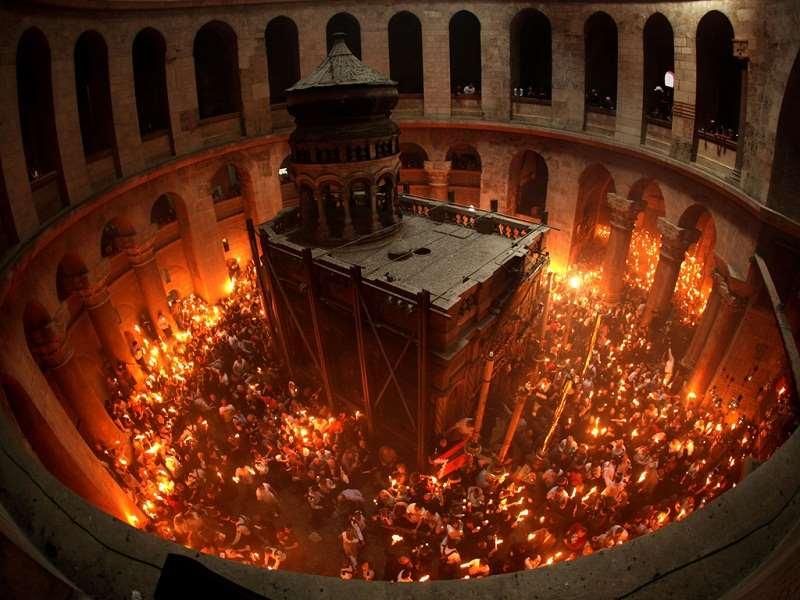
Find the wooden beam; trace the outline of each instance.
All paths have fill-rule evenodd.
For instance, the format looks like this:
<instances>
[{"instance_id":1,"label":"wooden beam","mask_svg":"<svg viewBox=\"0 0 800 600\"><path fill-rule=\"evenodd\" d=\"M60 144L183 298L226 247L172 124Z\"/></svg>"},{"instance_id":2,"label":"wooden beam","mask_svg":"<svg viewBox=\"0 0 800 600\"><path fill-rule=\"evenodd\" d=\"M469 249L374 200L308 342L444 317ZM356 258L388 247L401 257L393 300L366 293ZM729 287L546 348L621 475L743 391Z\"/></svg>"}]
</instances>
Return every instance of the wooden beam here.
<instances>
[{"instance_id":1,"label":"wooden beam","mask_svg":"<svg viewBox=\"0 0 800 600\"><path fill-rule=\"evenodd\" d=\"M293 365L290 359L282 325L282 321L277 302L275 291L269 252L269 238L265 231L260 231L260 240L264 261L265 276L263 281L267 289L269 299L271 299L271 307L274 318L273 322L277 339L290 377L294 379Z\"/></svg>"},{"instance_id":2,"label":"wooden beam","mask_svg":"<svg viewBox=\"0 0 800 600\"><path fill-rule=\"evenodd\" d=\"M363 404L370 434L374 431L373 410L369 382L363 331L363 318L361 308L361 267L357 265L353 265L350 269L353 314L360 371Z\"/></svg>"},{"instance_id":3,"label":"wooden beam","mask_svg":"<svg viewBox=\"0 0 800 600\"><path fill-rule=\"evenodd\" d=\"M795 403L800 405L800 354L789 322L784 311L784 305L777 290L768 267L762 257L757 254L753 257L759 270L772 304L773 311L789 364L795 388Z\"/></svg>"},{"instance_id":4,"label":"wooden beam","mask_svg":"<svg viewBox=\"0 0 800 600\"><path fill-rule=\"evenodd\" d=\"M427 290L422 290L417 297L418 329L418 389L417 416L416 420L417 428L417 459L418 467L421 471L426 466L427 452L427 429L429 396L428 367L429 356L428 349L428 337L430 294Z\"/></svg>"},{"instance_id":5,"label":"wooden beam","mask_svg":"<svg viewBox=\"0 0 800 600\"><path fill-rule=\"evenodd\" d=\"M336 407L335 401L332 393L321 331L319 322L320 318L318 300L316 294L316 283L313 276L313 263L312 252L310 248L304 248L302 256L306 274L308 298L311 310L312 325L314 333L318 356L317 361L322 379L327 401L331 411L335 411Z\"/></svg>"},{"instance_id":6,"label":"wooden beam","mask_svg":"<svg viewBox=\"0 0 800 600\"><path fill-rule=\"evenodd\" d=\"M271 312L271 305L268 294L267 286L264 280L264 269L258 249L258 245L254 223L252 219L248 218L246 222L248 237L251 253L251 257L255 267L262 305L269 328L274 338L277 336Z\"/></svg>"}]
</instances>

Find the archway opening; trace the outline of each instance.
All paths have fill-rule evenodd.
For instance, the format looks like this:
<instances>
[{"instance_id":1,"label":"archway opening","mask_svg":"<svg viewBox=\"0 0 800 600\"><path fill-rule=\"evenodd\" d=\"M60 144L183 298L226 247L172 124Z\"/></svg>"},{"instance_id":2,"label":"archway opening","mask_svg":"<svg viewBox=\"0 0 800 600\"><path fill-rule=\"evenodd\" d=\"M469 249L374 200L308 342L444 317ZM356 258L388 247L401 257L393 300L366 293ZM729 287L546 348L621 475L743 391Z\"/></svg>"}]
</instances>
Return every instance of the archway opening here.
<instances>
[{"instance_id":1,"label":"archway opening","mask_svg":"<svg viewBox=\"0 0 800 600\"><path fill-rule=\"evenodd\" d=\"M328 22L326 28L326 34L327 52L329 53L333 45L334 40L333 36L337 33L345 33L344 41L353 55L360 60L362 59L361 32L359 21L352 15L345 12L335 14Z\"/></svg>"},{"instance_id":2,"label":"archway opening","mask_svg":"<svg viewBox=\"0 0 800 600\"><path fill-rule=\"evenodd\" d=\"M218 21L212 21L203 26L195 36L193 50L198 101L199 118L204 119L240 112L241 96L238 57L238 50L236 34L228 24Z\"/></svg>"},{"instance_id":3,"label":"archway opening","mask_svg":"<svg viewBox=\"0 0 800 600\"><path fill-rule=\"evenodd\" d=\"M599 109L615 113L617 100L618 38L617 27L612 17L604 12L596 12L587 19L584 30L585 48L585 88L587 109Z\"/></svg>"},{"instance_id":4,"label":"archway opening","mask_svg":"<svg viewBox=\"0 0 800 600\"><path fill-rule=\"evenodd\" d=\"M162 35L154 29L146 28L139 32L134 40L133 47L133 64L135 93L139 123L139 130L142 137L160 133L168 133L170 128L168 96L167 92L165 63L166 57L166 43Z\"/></svg>"},{"instance_id":5,"label":"archway opening","mask_svg":"<svg viewBox=\"0 0 800 600\"><path fill-rule=\"evenodd\" d=\"M293 20L284 16L280 16L273 19L268 23L265 34L270 100L270 105L286 103L286 90L300 79L299 40L297 26Z\"/></svg>"},{"instance_id":6,"label":"archway opening","mask_svg":"<svg viewBox=\"0 0 800 600\"><path fill-rule=\"evenodd\" d=\"M396 14L390 19L388 27L390 74L391 79L398 82L398 93L403 94L422 94L424 86L423 81L422 34L420 20L413 14L405 10Z\"/></svg>"},{"instance_id":7,"label":"archway opening","mask_svg":"<svg viewBox=\"0 0 800 600\"><path fill-rule=\"evenodd\" d=\"M453 15L449 23L450 75L450 82L453 93L457 95L481 95L481 68L481 27L480 22L474 14L468 11L462 10Z\"/></svg>"},{"instance_id":8,"label":"archway opening","mask_svg":"<svg viewBox=\"0 0 800 600\"><path fill-rule=\"evenodd\" d=\"M541 222L547 222L547 191L549 175L547 165L543 157L538 152L527 150L516 155L511 162L509 177L509 197L508 201L510 212L530 217Z\"/></svg>"},{"instance_id":9,"label":"archway opening","mask_svg":"<svg viewBox=\"0 0 800 600\"><path fill-rule=\"evenodd\" d=\"M540 101L550 101L552 89L552 38L550 20L538 10L526 9L516 15L511 24L510 38L511 42L511 81L514 97L533 99Z\"/></svg>"},{"instance_id":10,"label":"archway opening","mask_svg":"<svg viewBox=\"0 0 800 600\"><path fill-rule=\"evenodd\" d=\"M601 258L607 237L608 212L607 197L608 193L615 192L615 185L612 176L604 166L595 164L586 168L580 176L578 198L576 205L570 253L570 266L579 263L594 264Z\"/></svg>"},{"instance_id":11,"label":"archway opening","mask_svg":"<svg viewBox=\"0 0 800 600\"><path fill-rule=\"evenodd\" d=\"M674 84L674 47L672 26L664 15L660 13L655 13L648 18L643 31L644 55L644 69L643 92L645 116L647 120L664 127L671 127Z\"/></svg>"}]
</instances>

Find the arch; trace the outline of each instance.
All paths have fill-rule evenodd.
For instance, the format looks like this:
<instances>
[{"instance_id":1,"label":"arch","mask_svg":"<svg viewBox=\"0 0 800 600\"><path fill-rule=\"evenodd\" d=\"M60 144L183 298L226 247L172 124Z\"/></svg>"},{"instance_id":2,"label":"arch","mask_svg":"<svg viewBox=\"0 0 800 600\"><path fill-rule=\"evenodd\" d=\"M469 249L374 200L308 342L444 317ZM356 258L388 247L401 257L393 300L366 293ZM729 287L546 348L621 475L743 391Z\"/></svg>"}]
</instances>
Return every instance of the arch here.
<instances>
[{"instance_id":1,"label":"arch","mask_svg":"<svg viewBox=\"0 0 800 600\"><path fill-rule=\"evenodd\" d=\"M587 106L612 110L616 109L618 68L618 38L617 25L611 16L604 12L598 10L587 19L584 29L585 51L585 87L587 102Z\"/></svg>"},{"instance_id":2,"label":"arch","mask_svg":"<svg viewBox=\"0 0 800 600\"><path fill-rule=\"evenodd\" d=\"M129 244L136 232L131 222L127 219L123 217L114 217L105 224L102 231L100 243L101 257L108 258L115 256L124 250Z\"/></svg>"},{"instance_id":3,"label":"arch","mask_svg":"<svg viewBox=\"0 0 800 600\"><path fill-rule=\"evenodd\" d=\"M88 270L82 258L77 254L73 252L67 252L59 262L56 271L56 289L58 300L63 302L74 293L79 290L86 287Z\"/></svg>"},{"instance_id":4,"label":"arch","mask_svg":"<svg viewBox=\"0 0 800 600\"><path fill-rule=\"evenodd\" d=\"M422 30L420 20L413 13L406 11L401 11L391 17L388 26L390 75L391 79L398 82L398 93L403 94L422 94L424 88L422 48Z\"/></svg>"},{"instance_id":5,"label":"arch","mask_svg":"<svg viewBox=\"0 0 800 600\"><path fill-rule=\"evenodd\" d=\"M740 66L733 54L734 29L729 19L721 12L714 10L706 14L698 24L696 37L697 69L695 133L701 135L722 135L734 142L738 138L740 105L742 80Z\"/></svg>"},{"instance_id":6,"label":"arch","mask_svg":"<svg viewBox=\"0 0 800 600\"><path fill-rule=\"evenodd\" d=\"M19 118L29 181L34 182L56 172L60 180L61 169L54 112L51 70L51 51L45 35L38 28L30 28L23 33L17 45L16 68Z\"/></svg>"},{"instance_id":7,"label":"arch","mask_svg":"<svg viewBox=\"0 0 800 600\"><path fill-rule=\"evenodd\" d=\"M767 200L768 205L796 220L800 220L800 203L797 199L797 192L800 188L800 110L800 52L798 52L789 77L783 99L778 123L769 192Z\"/></svg>"},{"instance_id":8,"label":"arch","mask_svg":"<svg viewBox=\"0 0 800 600\"><path fill-rule=\"evenodd\" d=\"M482 62L481 47L481 25L479 20L472 12L461 10L453 15L449 23L450 77L451 88L456 92L468 85L474 86L477 94L481 91Z\"/></svg>"},{"instance_id":9,"label":"arch","mask_svg":"<svg viewBox=\"0 0 800 600\"><path fill-rule=\"evenodd\" d=\"M361 34L361 30L359 22L354 16L346 12L340 12L331 17L327 23L326 28L326 36L327 52L329 53L333 45L334 40L333 35L336 33L345 33L345 42L353 55L360 60L362 59Z\"/></svg>"},{"instance_id":10,"label":"arch","mask_svg":"<svg viewBox=\"0 0 800 600\"><path fill-rule=\"evenodd\" d=\"M482 171L481 158L477 150L472 146L464 144L459 144L450 148L446 155L446 160L451 162L451 170L460 171Z\"/></svg>"},{"instance_id":11,"label":"arch","mask_svg":"<svg viewBox=\"0 0 800 600\"><path fill-rule=\"evenodd\" d=\"M512 88L523 90L523 96L544 100L550 100L552 91L552 38L550 21L542 12L532 9L525 9L516 14L510 25L511 63L511 78Z\"/></svg>"},{"instance_id":12,"label":"arch","mask_svg":"<svg viewBox=\"0 0 800 600\"><path fill-rule=\"evenodd\" d=\"M150 222L156 225L159 229L169 224L177 221L177 214L174 197L169 194L162 194L152 205L150 213Z\"/></svg>"},{"instance_id":13,"label":"arch","mask_svg":"<svg viewBox=\"0 0 800 600\"><path fill-rule=\"evenodd\" d=\"M85 156L90 160L109 150L116 153L116 143L110 89L107 46L103 37L97 31L85 31L77 40L74 56L77 100L81 133Z\"/></svg>"},{"instance_id":14,"label":"arch","mask_svg":"<svg viewBox=\"0 0 800 600\"><path fill-rule=\"evenodd\" d=\"M413 143L400 143L400 153L399 157L402 169L424 169L424 162L428 160L427 152L420 145Z\"/></svg>"},{"instance_id":15,"label":"arch","mask_svg":"<svg viewBox=\"0 0 800 600\"><path fill-rule=\"evenodd\" d=\"M649 178L643 178L638 180L632 185L627 198L631 200L639 207L640 211L637 217L636 227L652 233L657 233L657 224L658 218L666 216L665 203L662 191L656 180Z\"/></svg>"},{"instance_id":16,"label":"arch","mask_svg":"<svg viewBox=\"0 0 800 600\"><path fill-rule=\"evenodd\" d=\"M579 177L578 198L576 203L570 254L570 264L575 264L594 239L597 232L597 226L607 222L608 218L608 209L606 199L608 192L615 192L615 184L612 176L606 167L600 164L592 164L585 168Z\"/></svg>"},{"instance_id":17,"label":"arch","mask_svg":"<svg viewBox=\"0 0 800 600\"><path fill-rule=\"evenodd\" d=\"M509 196L510 212L533 217L543 222L547 221L546 205L549 174L546 162L540 154L532 150L525 150L517 154L511 161L509 176Z\"/></svg>"},{"instance_id":18,"label":"arch","mask_svg":"<svg viewBox=\"0 0 800 600\"><path fill-rule=\"evenodd\" d=\"M716 268L727 274L728 270L726 265L718 260L716 256L716 225L713 215L705 206L695 203L685 209L679 218L678 223L679 227L698 230L700 234L698 240L687 249L686 256L681 266L681 273L677 285L678 295L687 296L688 286L700 290L700 294L696 296L689 307L689 311L699 315L710 293L713 284L712 275Z\"/></svg>"},{"instance_id":19,"label":"arch","mask_svg":"<svg viewBox=\"0 0 800 600\"><path fill-rule=\"evenodd\" d=\"M230 162L220 167L213 176L210 183L213 201L218 202L243 195L242 194L242 170L237 167L234 163Z\"/></svg>"},{"instance_id":20,"label":"arch","mask_svg":"<svg viewBox=\"0 0 800 600\"><path fill-rule=\"evenodd\" d=\"M656 12L647 19L643 32L644 63L643 94L645 115L649 118L665 121L671 123L673 96L674 88L668 85L666 78L667 73L672 73L674 86L674 38L672 26L669 21L662 13Z\"/></svg>"},{"instance_id":21,"label":"arch","mask_svg":"<svg viewBox=\"0 0 800 600\"><path fill-rule=\"evenodd\" d=\"M211 21L203 26L197 33L194 39L193 52L198 101L199 118L203 119L240 112L241 107L241 96L238 57L238 46L236 34L228 24L221 21Z\"/></svg>"},{"instance_id":22,"label":"arch","mask_svg":"<svg viewBox=\"0 0 800 600\"><path fill-rule=\"evenodd\" d=\"M149 27L140 31L134 39L132 48L134 83L135 93L140 135L144 136L148 134L170 130L169 105L166 78L166 43L162 33Z\"/></svg>"},{"instance_id":23,"label":"arch","mask_svg":"<svg viewBox=\"0 0 800 600\"><path fill-rule=\"evenodd\" d=\"M267 58L270 104L281 104L286 102L286 90L300 79L299 37L297 26L293 20L284 16L278 16L269 21L265 31L265 42Z\"/></svg>"}]
</instances>

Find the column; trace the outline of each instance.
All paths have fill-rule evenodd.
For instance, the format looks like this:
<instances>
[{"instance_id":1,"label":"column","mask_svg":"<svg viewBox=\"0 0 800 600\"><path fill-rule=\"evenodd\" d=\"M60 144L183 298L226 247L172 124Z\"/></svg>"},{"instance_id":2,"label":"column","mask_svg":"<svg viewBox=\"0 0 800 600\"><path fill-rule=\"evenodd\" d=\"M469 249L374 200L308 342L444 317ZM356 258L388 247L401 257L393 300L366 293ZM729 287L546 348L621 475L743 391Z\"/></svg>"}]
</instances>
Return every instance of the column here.
<instances>
[{"instance_id":1,"label":"column","mask_svg":"<svg viewBox=\"0 0 800 600\"><path fill-rule=\"evenodd\" d=\"M319 190L317 187L314 191L314 199L317 207L318 215L318 222L316 234L318 241L326 241L330 236L330 232L327 221L327 213L325 209L325 205L320 188ZM349 196L347 200L349 203Z\"/></svg>"},{"instance_id":2,"label":"column","mask_svg":"<svg viewBox=\"0 0 800 600\"><path fill-rule=\"evenodd\" d=\"M118 154L121 171L120 176L126 177L144 169L144 161L142 153L142 143L139 126L134 85L133 63L131 57L131 48L132 40L126 39L119 44L113 43L109 48L108 58L109 80L116 148Z\"/></svg>"},{"instance_id":3,"label":"column","mask_svg":"<svg viewBox=\"0 0 800 600\"><path fill-rule=\"evenodd\" d=\"M621 298L623 288L626 264L632 233L639 208L634 202L614 193L607 193L607 203L611 210L610 215L610 222L611 230L603 268L603 279L606 301L610 303L617 303Z\"/></svg>"},{"instance_id":4,"label":"column","mask_svg":"<svg viewBox=\"0 0 800 600\"><path fill-rule=\"evenodd\" d=\"M572 8L568 5L560 6L558 11L554 11L551 17L552 31L552 62L555 67L552 73L552 127L579 132L583 129L584 115L584 30L585 16L579 12L580 8Z\"/></svg>"},{"instance_id":5,"label":"column","mask_svg":"<svg viewBox=\"0 0 800 600\"><path fill-rule=\"evenodd\" d=\"M166 79L169 101L170 123L174 144L175 154L179 156L190 152L200 145L199 139L195 132L199 115L198 111L192 39L188 38L168 43L165 60ZM179 34L175 31L173 39L180 38Z\"/></svg>"},{"instance_id":6,"label":"column","mask_svg":"<svg viewBox=\"0 0 800 600\"><path fill-rule=\"evenodd\" d=\"M120 320L118 312L111 301L108 289L104 281L93 287L87 287L80 291L84 304L95 331L106 353L115 360L125 364L131 371L136 365L128 344L119 328Z\"/></svg>"},{"instance_id":7,"label":"column","mask_svg":"<svg viewBox=\"0 0 800 600\"><path fill-rule=\"evenodd\" d=\"M658 221L658 228L661 233L661 249L653 283L649 292L646 305L642 319L642 327L648 327L656 317L664 316L668 312L681 266L687 248L699 238L698 230L681 228L661 217Z\"/></svg>"},{"instance_id":8,"label":"column","mask_svg":"<svg viewBox=\"0 0 800 600\"><path fill-rule=\"evenodd\" d=\"M105 448L122 447L127 444L126 436L111 419L101 399L84 376L81 367L75 359L74 352L67 342L55 332L53 322L43 328L43 337L46 341L31 350L40 358L43 366L50 371L60 390L65 401L77 420L76 427L85 438L93 444L98 444Z\"/></svg>"},{"instance_id":9,"label":"column","mask_svg":"<svg viewBox=\"0 0 800 600\"><path fill-rule=\"evenodd\" d=\"M485 117L492 120L509 120L511 112L511 97L510 83L511 79L509 29L506 15L499 11L492 11L487 15L481 16L481 61L482 65L481 76L481 108Z\"/></svg>"},{"instance_id":10,"label":"column","mask_svg":"<svg viewBox=\"0 0 800 600\"><path fill-rule=\"evenodd\" d=\"M705 345L712 325L716 317L720 304L720 298L719 289L720 285L724 285L724 278L720 273L714 272L713 277L714 283L705 308L700 320L695 329L690 344L680 362L681 365L687 372L693 369L701 352Z\"/></svg>"},{"instance_id":11,"label":"column","mask_svg":"<svg viewBox=\"0 0 800 600\"><path fill-rule=\"evenodd\" d=\"M618 74L616 124L615 139L621 142L636 145L640 143L642 134L643 100L644 57L643 46L643 28L644 22L634 13L630 13L630 17L622 19L619 23Z\"/></svg>"},{"instance_id":12,"label":"column","mask_svg":"<svg viewBox=\"0 0 800 600\"><path fill-rule=\"evenodd\" d=\"M424 168L428 176L428 182L430 189L430 194L431 198L441 201L447 201L448 197L449 174L451 167L450 161L424 161Z\"/></svg>"},{"instance_id":13,"label":"column","mask_svg":"<svg viewBox=\"0 0 800 600\"><path fill-rule=\"evenodd\" d=\"M147 311L154 327L157 327L159 313L164 315L176 331L168 302L161 275L151 243L147 243L141 246L127 250L128 259L133 269L146 304Z\"/></svg>"},{"instance_id":14,"label":"column","mask_svg":"<svg viewBox=\"0 0 800 600\"><path fill-rule=\"evenodd\" d=\"M445 8L431 3L420 17L422 22L422 40L424 99L424 117L431 117L448 118L451 113L451 92L449 55L449 16Z\"/></svg>"},{"instance_id":15,"label":"column","mask_svg":"<svg viewBox=\"0 0 800 600\"><path fill-rule=\"evenodd\" d=\"M264 33L263 27L258 33L247 32L238 39L240 79L243 134L249 136L263 135L271 131L272 127L267 88L267 68Z\"/></svg>"},{"instance_id":16,"label":"column","mask_svg":"<svg viewBox=\"0 0 800 600\"><path fill-rule=\"evenodd\" d=\"M370 184L370 199L371 221L371 230L374 232L381 230L381 226L378 209L377 199L378 187L374 182Z\"/></svg>"},{"instance_id":17,"label":"column","mask_svg":"<svg viewBox=\"0 0 800 600\"><path fill-rule=\"evenodd\" d=\"M691 377L687 386L687 392L696 394L699 399L704 395L729 347L744 311L745 301L731 291L728 282L720 277L717 286L719 300L715 316L709 328L708 334L698 357Z\"/></svg>"},{"instance_id":18,"label":"column","mask_svg":"<svg viewBox=\"0 0 800 600\"><path fill-rule=\"evenodd\" d=\"M696 24L689 20L679 20L673 19L675 57L675 87L673 91L672 139L670 151L671 157L684 162L689 162L691 158L694 134L695 106L696 96L696 65L695 36Z\"/></svg>"}]
</instances>

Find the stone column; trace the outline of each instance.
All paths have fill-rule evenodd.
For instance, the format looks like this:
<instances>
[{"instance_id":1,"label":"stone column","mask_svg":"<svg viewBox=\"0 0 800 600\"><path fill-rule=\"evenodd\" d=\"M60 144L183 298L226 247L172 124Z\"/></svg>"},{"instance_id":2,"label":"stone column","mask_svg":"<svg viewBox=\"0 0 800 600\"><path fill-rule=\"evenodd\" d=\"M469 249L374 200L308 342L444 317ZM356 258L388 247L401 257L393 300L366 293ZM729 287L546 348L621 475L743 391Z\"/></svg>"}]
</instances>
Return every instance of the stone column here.
<instances>
[{"instance_id":1,"label":"stone column","mask_svg":"<svg viewBox=\"0 0 800 600\"><path fill-rule=\"evenodd\" d=\"M679 273L686 251L691 244L697 241L699 234L698 230L681 228L661 217L658 221L658 228L661 233L661 249L653 283L649 292L646 305L642 319L642 326L647 328L657 316L666 314L669 308Z\"/></svg>"},{"instance_id":2,"label":"stone column","mask_svg":"<svg viewBox=\"0 0 800 600\"><path fill-rule=\"evenodd\" d=\"M675 86L673 92L672 139L670 151L670 157L687 163L691 160L694 132L696 89L696 42L695 38L696 24L690 20L673 20L675 56Z\"/></svg>"},{"instance_id":3,"label":"stone column","mask_svg":"<svg viewBox=\"0 0 800 600\"><path fill-rule=\"evenodd\" d=\"M316 188L313 192L314 196L314 200L316 204L318 213L318 224L316 234L318 240L323 241L327 240L330 236L330 232L327 221L327 215L322 194L320 189ZM349 203L349 196L347 200Z\"/></svg>"},{"instance_id":4,"label":"stone column","mask_svg":"<svg viewBox=\"0 0 800 600\"><path fill-rule=\"evenodd\" d=\"M108 289L104 281L95 286L85 288L80 292L86 309L95 331L102 346L109 356L119 362L123 363L133 372L136 365L128 344L119 328L120 320L118 312L111 301Z\"/></svg>"},{"instance_id":5,"label":"stone column","mask_svg":"<svg viewBox=\"0 0 800 600\"><path fill-rule=\"evenodd\" d=\"M449 17L447 7L431 4L426 9L420 17L422 22L422 45L424 89L424 117L431 117L448 118L451 113L451 90L449 56Z\"/></svg>"},{"instance_id":6,"label":"stone column","mask_svg":"<svg viewBox=\"0 0 800 600\"><path fill-rule=\"evenodd\" d=\"M258 33L247 32L246 35L240 36L238 45L239 55L242 121L243 125L243 134L249 136L262 135L271 131L272 127L267 88L267 69L264 32L263 27Z\"/></svg>"},{"instance_id":7,"label":"stone column","mask_svg":"<svg viewBox=\"0 0 800 600\"><path fill-rule=\"evenodd\" d=\"M610 215L611 230L603 268L603 279L606 301L610 303L617 303L621 298L623 287L626 264L632 233L639 208L634 202L614 193L608 193L607 202L611 210Z\"/></svg>"},{"instance_id":8,"label":"stone column","mask_svg":"<svg viewBox=\"0 0 800 600\"><path fill-rule=\"evenodd\" d=\"M42 336L45 341L31 350L39 357L43 366L52 374L70 410L77 420L76 427L92 444L98 444L106 448L123 447L127 444L127 438L112 420L106 410L102 400L84 376L81 367L75 359L74 351L65 340L55 333L53 322L43 327Z\"/></svg>"},{"instance_id":9,"label":"stone column","mask_svg":"<svg viewBox=\"0 0 800 600\"><path fill-rule=\"evenodd\" d=\"M615 139L623 143L637 145L641 142L643 109L643 87L642 83L644 75L643 21L634 13L630 13L629 17L624 18L619 22L618 77L616 107L616 122Z\"/></svg>"},{"instance_id":10,"label":"stone column","mask_svg":"<svg viewBox=\"0 0 800 600\"><path fill-rule=\"evenodd\" d=\"M190 152L200 145L199 139L196 130L199 114L193 55L193 47L191 38L186 38L182 43L179 39L168 44L165 59L166 80L169 102L170 122L175 154L179 156Z\"/></svg>"},{"instance_id":11,"label":"stone column","mask_svg":"<svg viewBox=\"0 0 800 600\"><path fill-rule=\"evenodd\" d=\"M692 370L696 364L697 360L705 345L711 328L717 315L720 304L720 295L719 291L720 285L724 285L724 277L716 271L713 275L714 283L705 308L699 322L696 327L689 346L681 359L680 364L687 372Z\"/></svg>"},{"instance_id":12,"label":"stone column","mask_svg":"<svg viewBox=\"0 0 800 600\"><path fill-rule=\"evenodd\" d=\"M126 250L129 262L132 266L145 302L148 314L154 327L157 328L159 313L163 314L173 326L173 330L176 330L168 302L161 275L151 242L144 245Z\"/></svg>"},{"instance_id":13,"label":"stone column","mask_svg":"<svg viewBox=\"0 0 800 600\"><path fill-rule=\"evenodd\" d=\"M434 200L447 201L448 197L449 174L451 167L450 161L424 161L424 168L428 176L428 183L430 187L430 195Z\"/></svg>"},{"instance_id":14,"label":"stone column","mask_svg":"<svg viewBox=\"0 0 800 600\"><path fill-rule=\"evenodd\" d=\"M694 368L687 387L687 392L696 394L698 398L702 398L705 393L730 345L745 308L745 301L731 291L728 282L720 277L716 285L719 297L718 306L704 343L695 363Z\"/></svg>"},{"instance_id":15,"label":"stone column","mask_svg":"<svg viewBox=\"0 0 800 600\"><path fill-rule=\"evenodd\" d=\"M381 225L378 210L377 197L378 187L373 181L370 185L370 199L371 221L371 229L373 232L381 230Z\"/></svg>"},{"instance_id":16,"label":"stone column","mask_svg":"<svg viewBox=\"0 0 800 600\"><path fill-rule=\"evenodd\" d=\"M116 149L119 161L120 177L126 177L140 171L144 168L144 161L142 153L142 142L140 134L134 84L134 77L131 50L132 40L113 40L108 53L109 81Z\"/></svg>"}]
</instances>

